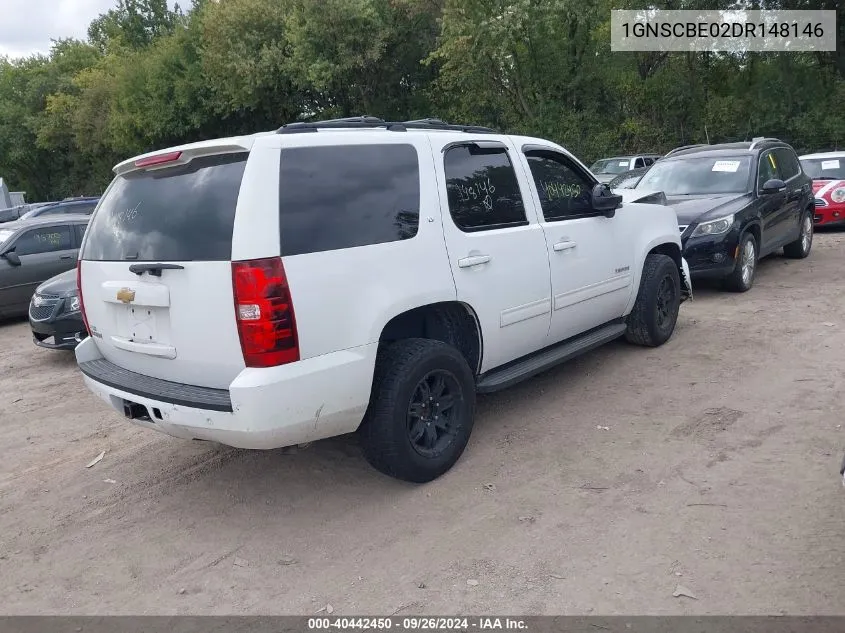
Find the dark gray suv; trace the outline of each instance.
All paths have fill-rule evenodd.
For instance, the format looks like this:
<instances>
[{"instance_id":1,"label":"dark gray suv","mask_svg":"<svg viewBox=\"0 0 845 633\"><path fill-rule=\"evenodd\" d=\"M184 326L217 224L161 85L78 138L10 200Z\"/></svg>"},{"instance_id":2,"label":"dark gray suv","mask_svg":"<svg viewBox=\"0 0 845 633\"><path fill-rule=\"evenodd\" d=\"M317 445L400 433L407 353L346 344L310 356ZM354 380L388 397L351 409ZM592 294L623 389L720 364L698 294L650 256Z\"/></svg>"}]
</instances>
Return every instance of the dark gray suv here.
<instances>
[{"instance_id":1,"label":"dark gray suv","mask_svg":"<svg viewBox=\"0 0 845 633\"><path fill-rule=\"evenodd\" d=\"M90 217L86 215L62 215L11 222L0 225L0 318L27 314L30 300L37 286L44 281L76 266L80 244Z\"/></svg>"}]
</instances>

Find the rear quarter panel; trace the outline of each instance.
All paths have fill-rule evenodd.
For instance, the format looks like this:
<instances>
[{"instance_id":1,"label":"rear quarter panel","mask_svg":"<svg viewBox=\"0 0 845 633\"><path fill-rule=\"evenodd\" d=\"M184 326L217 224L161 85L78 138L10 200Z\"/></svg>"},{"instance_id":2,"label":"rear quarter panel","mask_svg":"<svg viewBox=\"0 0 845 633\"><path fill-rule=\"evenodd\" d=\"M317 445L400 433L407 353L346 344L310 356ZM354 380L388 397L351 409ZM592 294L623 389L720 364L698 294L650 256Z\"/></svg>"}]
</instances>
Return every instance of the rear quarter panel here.
<instances>
[{"instance_id":1,"label":"rear quarter panel","mask_svg":"<svg viewBox=\"0 0 845 633\"><path fill-rule=\"evenodd\" d=\"M293 302L301 355L303 359L377 342L384 326L393 317L407 310L423 305L457 299L441 226L441 213L430 143L424 134L401 135L391 132L372 131L367 134L366 143L397 143L413 145L417 152L420 171L420 217L417 235L407 240L283 257ZM278 182L279 153L284 147L354 145L363 143L361 135L321 133L285 135L263 139L257 145L265 144L276 152L274 182ZM277 195L273 222L253 220L266 235L261 238L266 249L272 242L277 254L279 249L278 199ZM247 236L237 234L239 242Z\"/></svg>"}]
</instances>

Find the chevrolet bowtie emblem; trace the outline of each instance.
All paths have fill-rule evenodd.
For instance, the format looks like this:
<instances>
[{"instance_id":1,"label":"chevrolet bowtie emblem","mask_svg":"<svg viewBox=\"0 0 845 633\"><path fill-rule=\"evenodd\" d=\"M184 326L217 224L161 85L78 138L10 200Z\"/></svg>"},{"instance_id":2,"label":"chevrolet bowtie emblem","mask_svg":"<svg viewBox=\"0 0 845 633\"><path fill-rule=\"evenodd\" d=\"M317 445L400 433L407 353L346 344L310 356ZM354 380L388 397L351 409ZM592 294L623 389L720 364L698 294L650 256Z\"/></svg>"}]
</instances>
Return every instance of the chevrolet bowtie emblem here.
<instances>
[{"instance_id":1,"label":"chevrolet bowtie emblem","mask_svg":"<svg viewBox=\"0 0 845 633\"><path fill-rule=\"evenodd\" d=\"M135 291L128 288L122 288L116 293L116 298L123 303L127 304L135 300Z\"/></svg>"}]
</instances>

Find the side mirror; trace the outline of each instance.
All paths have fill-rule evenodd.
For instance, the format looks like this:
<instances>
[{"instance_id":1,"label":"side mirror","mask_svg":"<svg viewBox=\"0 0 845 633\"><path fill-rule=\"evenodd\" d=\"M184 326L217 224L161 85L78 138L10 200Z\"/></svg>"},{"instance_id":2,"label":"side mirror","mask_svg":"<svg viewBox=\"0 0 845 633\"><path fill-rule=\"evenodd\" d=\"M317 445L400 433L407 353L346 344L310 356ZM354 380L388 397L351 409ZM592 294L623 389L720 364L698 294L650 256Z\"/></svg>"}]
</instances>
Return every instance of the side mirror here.
<instances>
[{"instance_id":1,"label":"side mirror","mask_svg":"<svg viewBox=\"0 0 845 633\"><path fill-rule=\"evenodd\" d=\"M616 209L622 204L623 196L613 194L607 184L599 183L593 187L591 201L593 209L608 218L614 217Z\"/></svg>"},{"instance_id":2,"label":"side mirror","mask_svg":"<svg viewBox=\"0 0 845 633\"><path fill-rule=\"evenodd\" d=\"M780 179L770 179L764 183L762 190L762 194L770 194L782 192L786 189L786 185L784 181Z\"/></svg>"},{"instance_id":3,"label":"side mirror","mask_svg":"<svg viewBox=\"0 0 845 633\"><path fill-rule=\"evenodd\" d=\"M13 266L20 266L21 262L20 257L13 251L9 251L5 253L4 252L3 257Z\"/></svg>"}]
</instances>

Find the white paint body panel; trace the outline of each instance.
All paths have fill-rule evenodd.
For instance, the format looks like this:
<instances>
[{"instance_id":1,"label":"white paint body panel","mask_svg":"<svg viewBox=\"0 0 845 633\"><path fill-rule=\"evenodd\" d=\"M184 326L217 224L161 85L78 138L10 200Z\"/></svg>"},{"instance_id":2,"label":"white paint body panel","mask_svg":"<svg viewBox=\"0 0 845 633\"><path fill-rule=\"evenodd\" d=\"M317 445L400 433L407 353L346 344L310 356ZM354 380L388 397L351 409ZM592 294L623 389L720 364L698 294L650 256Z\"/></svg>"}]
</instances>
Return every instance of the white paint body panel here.
<instances>
[{"instance_id":1,"label":"white paint body panel","mask_svg":"<svg viewBox=\"0 0 845 633\"><path fill-rule=\"evenodd\" d=\"M199 438L245 448L275 448L355 431L368 405L380 334L391 318L416 307L447 301L462 301L478 319L482 342L482 373L630 312L634 302L646 253L658 244L681 245L673 210L655 205L625 204L613 218L589 218L552 223L544 222L534 184L520 148L526 143L543 144L562 152L588 170L560 146L534 138L484 135L484 140L498 140L507 145L524 200L528 225L467 234L455 226L448 208L442 150L447 143L474 138L459 132L338 130L307 134L266 134L183 145L184 160L218 151L250 150L239 195L232 244L232 261L280 256L278 195L279 169L286 147L397 143L413 145L419 158L421 202L418 235L403 241L283 257L296 319L301 361L264 369L245 368L236 326L230 262L179 262L185 269L141 278L127 271L129 262L82 262L83 300L95 335L75 348L79 363L103 358L133 372L179 383L228 390L234 407L231 413L190 408L123 392L85 377L88 388L119 411L124 398L161 411L163 420L136 423L182 438ZM131 308L116 297L123 288L136 291L135 307L150 311L149 319L127 316ZM133 158L115 167L118 174L133 169ZM467 267L458 262L468 257L489 258ZM555 251L555 243L573 241L577 246ZM142 329L154 338L144 346Z\"/></svg>"}]
</instances>

